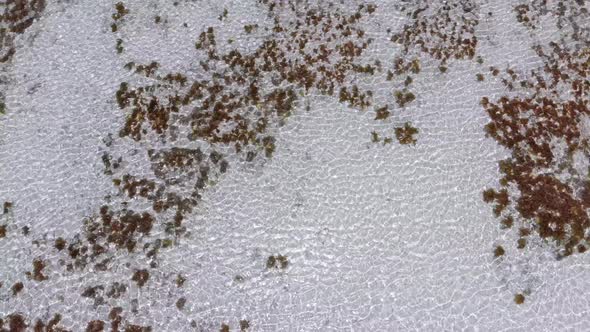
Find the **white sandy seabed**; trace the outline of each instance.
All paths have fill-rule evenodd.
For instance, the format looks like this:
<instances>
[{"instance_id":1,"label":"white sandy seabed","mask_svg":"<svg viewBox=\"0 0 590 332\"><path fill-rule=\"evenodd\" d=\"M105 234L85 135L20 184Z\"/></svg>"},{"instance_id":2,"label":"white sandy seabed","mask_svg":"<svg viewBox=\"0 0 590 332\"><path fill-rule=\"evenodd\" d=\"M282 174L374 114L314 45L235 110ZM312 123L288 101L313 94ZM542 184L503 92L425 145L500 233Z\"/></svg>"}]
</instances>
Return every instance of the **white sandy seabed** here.
<instances>
[{"instance_id":1,"label":"white sandy seabed","mask_svg":"<svg viewBox=\"0 0 590 332\"><path fill-rule=\"evenodd\" d=\"M377 126L373 113L350 109L331 98L311 95L309 111L302 106L275 135L277 149L272 159L261 165L233 163L230 172L208 190L197 210L186 222L192 235L173 250L160 253L163 263L151 278L165 280L181 272L188 277L182 292L188 303L181 313L174 305L181 291L149 283L140 290L132 285L126 295L129 303L137 299L138 313L126 318L159 331L187 331L193 319L203 330L216 330L225 321L234 329L240 319L248 319L253 331L301 331L318 330L393 331L422 330L543 331L586 330L590 323L588 256L579 255L557 262L542 245L518 252L509 236L500 230L489 206L482 201L482 190L498 183L497 161L508 155L482 131L488 117L478 103L482 96L498 96L504 91L498 81L475 82L474 76L481 70L475 62L453 62L444 78L433 64L424 63L422 74L415 79L417 101L381 128L391 128L394 121L411 120L420 131L416 146L372 144L369 133ZM31 225L30 237L0 241L1 315L19 311L33 317L62 313L64 326L82 330L78 322L105 317L111 307L104 305L95 309L90 300L78 296L93 274L63 277L60 266L49 266L47 282L30 284L21 296L13 298L9 286L24 277L32 259L42 253L30 242L31 238L71 236L79 232L81 219L95 212L114 187L102 172L103 137L116 132L124 118L113 99L119 83L131 75L122 68L126 61L117 56L109 26L114 4L107 1L75 1L70 4L50 4L42 18L18 38L19 52L8 69L7 113L0 121L0 199L16 203L9 221L18 227ZM170 71L190 68L196 36L228 6L235 27L263 18L248 2L184 2L178 7L151 2L129 2L128 7L137 14L136 27L126 26L129 36L126 51L130 58L157 60ZM497 20L482 20L478 28L478 52L486 61L485 66L526 68L538 61L530 49L530 38L513 18L510 1L482 2L481 13L493 12ZM184 31L171 27L162 32L143 27L154 10L165 13L170 26L183 21L193 22ZM288 255L290 265L285 271L266 271L266 257L276 254ZM385 27L378 24L401 25L401 17L380 18L366 28L376 34ZM497 244L508 242L506 259L494 262L492 251ZM531 292L523 306L514 304L513 295L528 288ZM388 60L391 44L383 39L374 50ZM124 265L112 274L113 280L132 275Z\"/></svg>"}]
</instances>

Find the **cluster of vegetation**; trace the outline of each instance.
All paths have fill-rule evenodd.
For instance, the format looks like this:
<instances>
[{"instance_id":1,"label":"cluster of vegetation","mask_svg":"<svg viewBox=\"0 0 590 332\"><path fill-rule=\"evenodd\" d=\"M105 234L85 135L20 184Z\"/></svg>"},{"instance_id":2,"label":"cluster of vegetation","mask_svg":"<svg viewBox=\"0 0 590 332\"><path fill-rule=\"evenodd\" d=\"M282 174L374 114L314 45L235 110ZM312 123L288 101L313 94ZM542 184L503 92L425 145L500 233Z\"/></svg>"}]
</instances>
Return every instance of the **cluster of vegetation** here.
<instances>
[{"instance_id":1,"label":"cluster of vegetation","mask_svg":"<svg viewBox=\"0 0 590 332\"><path fill-rule=\"evenodd\" d=\"M422 69L420 59L412 55L416 49L438 60L441 74L452 59L474 59L477 42L475 35L477 5L472 0L440 5L429 15L424 15L425 8L408 6L402 9L412 21L390 39L401 46L402 52L387 72L388 82L399 76L401 88L391 90L392 104L373 106L373 92L350 83L355 75L377 75L381 70L381 62L360 63L359 59L372 42L359 23L376 10L374 5L361 5L351 13L317 6L302 12L288 6L277 8L276 2L261 0L274 24L257 48L249 54L219 46L218 34L213 26L204 30L195 41L195 50L203 59L199 64L203 75L198 79L186 74L166 71L155 61L145 64L127 63L124 68L149 80L149 84L135 86L126 82L121 83L115 98L126 119L119 132L119 138L141 147L143 142L159 140L163 145L145 151L152 175L139 175L125 173L125 156L104 155L105 174L110 177L124 203L119 206L106 202L95 215L84 220L82 236L69 239L56 238L54 249L71 257L67 270L84 270L89 263L98 271L106 271L117 251L142 252L151 259L150 268L155 268L158 250L172 247L185 232L184 219L198 203L203 190L228 170L230 155L252 162L260 155L271 158L276 149L273 133L293 111L305 94L319 94L337 97L341 103L361 109L375 106L375 120L389 120L394 103L402 109L416 100L411 86ZM563 248L562 255L585 251L589 239L584 237L590 223L586 210L590 205L590 180L578 181L574 170L555 158L548 140L557 137L567 142L569 156L577 152L587 154L589 141L581 135L579 124L581 115L589 115L588 100L590 66L586 60L590 52L588 48L573 49L553 43L549 49L537 48L538 55L545 61L545 67L524 79L511 69L503 73L491 66L490 72L512 90L519 85L532 97L503 97L496 101L483 98L482 105L491 118L485 132L512 151L512 156L500 163L502 188L488 189L483 194L485 201L494 205L494 212L507 230L520 223L517 249L524 249L531 235L554 240ZM105 296L117 300L127 289L127 282L90 286L80 295L103 305ZM112 330L148 331L152 328L125 323L121 307L110 310L109 319ZM416 144L419 130L407 122L394 129L395 138L403 145ZM120 2L115 5L111 30L118 35L130 10ZM139 287L154 282L148 267L138 267L129 279ZM46 262L37 258L27 276L37 282L46 280ZM267 257L265 268L283 270L289 267L288 257L280 254ZM28 323L23 315L13 314L6 318L11 330L27 329ZM178 133L188 133L184 140L208 143L208 150L178 145ZM37 321L41 329L66 331L57 327L62 317L58 313L48 323ZM556 99L558 84L571 86L572 100ZM32 17L44 7L44 1L32 0L29 12L14 17ZM96 319L88 323L87 331L102 331L109 323ZM126 205L130 200L139 200L152 208L137 212ZM248 23L244 28L246 38L267 28ZM520 22L530 22L529 7L516 8ZM11 289L15 297L24 290L24 283L16 282ZM124 53L123 39L117 37L115 46L118 54ZM505 249L498 244L493 253L497 259L506 254ZM181 297L174 304L183 311L188 299ZM554 168L560 176L538 172L543 168ZM520 189L520 196L515 198L508 189L511 185ZM187 279L179 274L174 282L181 288ZM153 229L164 230L165 238L154 238ZM524 294L517 294L513 300L518 304L524 303ZM0 238L7 236L7 227L0 224ZM383 141L377 132L371 132L373 142ZM251 324L243 319L239 329L245 331ZM223 22L229 15L225 9L219 20ZM484 74L476 74L476 81L484 81ZM384 137L383 144L392 143L392 137ZM8 213L12 205L4 204L4 213ZM229 330L229 325L223 323L221 331ZM563 181L563 175L571 175L571 180ZM283 10L291 10L293 15L284 15ZM158 14L154 23L162 22ZM0 319L0 331L5 322Z\"/></svg>"},{"instance_id":2,"label":"cluster of vegetation","mask_svg":"<svg viewBox=\"0 0 590 332\"><path fill-rule=\"evenodd\" d=\"M417 98L411 89L414 80L412 76L420 73L421 69L420 59L416 56L416 52L425 54L439 62L439 71L444 74L448 69L447 64L454 59L474 59L477 42L475 29L479 22L476 13L479 8L473 0L467 1L426 5L422 2L402 3L396 5L401 12L406 14L410 22L403 27L402 31L391 36L391 41L400 46L401 52L394 61L392 70L388 70L386 79L392 82L395 77L405 77L402 88L393 90L393 99L398 107L402 108L413 102ZM397 139L402 144L415 144L416 140L413 136L419 131L415 128L406 126L395 129ZM390 116L387 106L376 108L376 120L385 120ZM372 136L372 142L380 142L379 134L373 131ZM391 137L384 137L384 144L391 142ZM483 63L483 58L477 57L478 63Z\"/></svg>"},{"instance_id":3,"label":"cluster of vegetation","mask_svg":"<svg viewBox=\"0 0 590 332\"><path fill-rule=\"evenodd\" d=\"M537 20L538 18L533 16L533 20L529 16L530 8L528 4L522 4L515 6L514 9L517 14L517 21L532 29L535 29L537 25Z\"/></svg>"},{"instance_id":4,"label":"cluster of vegetation","mask_svg":"<svg viewBox=\"0 0 590 332\"><path fill-rule=\"evenodd\" d=\"M46 321L38 319L33 323L29 321L27 317L21 313L14 313L0 319L0 331L5 332L24 332L28 331L43 332L68 332L73 331L60 326L62 315L58 313L54 314L52 318ZM121 307L117 307L112 309L109 314L109 318L111 322L110 331L140 332L151 332L152 328L148 326L144 326L128 324L121 326L124 319L121 315L122 311ZM99 320L94 320L82 325L86 325L85 332L104 332L108 325L103 321Z\"/></svg>"},{"instance_id":5,"label":"cluster of vegetation","mask_svg":"<svg viewBox=\"0 0 590 332\"><path fill-rule=\"evenodd\" d=\"M13 204L12 202L6 201L3 204L3 215L7 215L11 212ZM0 224L0 239L6 237L7 235L8 229L8 225L3 223L4 224Z\"/></svg>"},{"instance_id":6,"label":"cluster of vegetation","mask_svg":"<svg viewBox=\"0 0 590 332\"><path fill-rule=\"evenodd\" d=\"M556 24L557 28L567 30L568 38L577 41L587 42L590 38L590 31L584 28L590 18L589 12L584 0L547 2L546 0L520 0L513 8L517 21L529 30L533 34L541 29L540 23L544 18L544 16L551 16L556 19Z\"/></svg>"},{"instance_id":7,"label":"cluster of vegetation","mask_svg":"<svg viewBox=\"0 0 590 332\"><path fill-rule=\"evenodd\" d=\"M590 242L590 217L587 211L590 206L590 182L587 172L574 167L574 155L581 156L586 160L590 158L590 138L584 133L583 122L590 114L590 81L590 50L586 41L590 39L590 35L583 36L584 31L577 26L588 14L581 1L550 3L540 0L534 0L514 6L517 21L532 31L538 28L539 17L553 13L559 29L566 24L574 27L558 42L550 42L546 45L535 45L533 49L544 64L528 73L519 73L509 67L503 71L493 67L489 68L491 74L505 85L510 93L495 100L485 97L480 101L491 121L485 126L486 134L512 153L509 157L499 162L500 178L500 188L490 188L483 191L483 200L493 205L493 213L500 220L501 229L510 230L517 224L518 238L514 246L519 250L524 250L531 241L532 236L554 244L557 260L575 253L585 253ZM514 300L515 304L524 304L527 293L515 294ZM493 256L498 257L505 255L504 248L497 246Z\"/></svg>"},{"instance_id":8,"label":"cluster of vegetation","mask_svg":"<svg viewBox=\"0 0 590 332\"><path fill-rule=\"evenodd\" d=\"M149 273L147 269L139 269L141 270L136 270L133 275L132 280L136 282L139 287L143 287L147 282L149 279L150 274Z\"/></svg>"},{"instance_id":9,"label":"cluster of vegetation","mask_svg":"<svg viewBox=\"0 0 590 332\"><path fill-rule=\"evenodd\" d=\"M129 11L122 2L118 2L115 6L115 13L112 14L113 23L111 24L111 28L112 32L116 32L118 31L118 27L117 23L123 19L128 13L129 15Z\"/></svg>"},{"instance_id":10,"label":"cluster of vegetation","mask_svg":"<svg viewBox=\"0 0 590 332\"><path fill-rule=\"evenodd\" d=\"M85 270L90 265L97 272L109 270L118 251L134 254L142 251L151 260L149 268L137 266L129 279L140 288L150 283L150 268L156 268L158 250L173 246L187 229L182 225L184 218L198 203L202 191L230 168L227 155L231 153L253 162L259 154L271 158L276 149L275 139L271 134L293 111L305 93L318 93L330 96L342 90L342 98L354 105L370 105L372 93L348 84L348 77L358 74L373 75L378 68L355 61L373 41L362 32L359 22L376 10L373 5L362 5L351 13L319 7L310 8L304 15L282 15L273 4L263 2L274 21L272 32L254 52L245 55L236 49L223 53L218 48L215 27L206 28L198 37L194 47L204 60L199 62L205 78L195 79L181 73L166 73L155 61L148 64L127 63L124 67L139 76L150 78L151 84L135 86L123 81L115 96L118 105L127 115L118 137L140 145L145 141L160 140L165 145L145 151L153 174L137 176L126 172L127 156L105 152L102 158L106 175L110 177L123 202L115 204L108 198L96 214L85 219L82 234L71 238L56 237L51 244L60 257L68 256L70 261L63 262L68 271ZM105 298L118 299L128 288L124 281L111 286L97 285L88 286L81 296L94 301L95 306L106 305ZM115 37L115 49L123 56L125 42L122 37L126 18L131 12L122 1L115 4L110 27ZM110 330L149 331L149 327L125 324L121 308L115 307L109 314ZM32 281L45 281L48 275L44 270L47 262L38 259L33 262L33 270L27 274ZM178 146L178 132L188 132L188 141L208 142L208 150ZM136 211L128 206L131 199L150 203L151 209ZM108 321L96 320L87 324L87 331L107 329ZM285 269L289 263L286 256L276 255L272 268ZM253 24L244 26L246 34L252 34L263 27ZM14 296L23 291L25 285L21 281L13 286ZM187 299L183 297L176 300L176 307L183 311ZM153 238L154 229L165 231L165 239ZM310 42L318 39L323 41L318 49L310 48ZM240 330L247 330L249 321L240 321ZM176 282L180 288L186 279L179 275ZM221 20L229 15L225 10ZM298 10L286 7L280 10ZM158 14L156 24L162 20Z\"/></svg>"},{"instance_id":11,"label":"cluster of vegetation","mask_svg":"<svg viewBox=\"0 0 590 332\"><path fill-rule=\"evenodd\" d=\"M400 144L407 145L407 144L411 144L415 145L417 141L415 135L417 135L419 131L418 129L414 127L408 122L406 122L403 127L399 127L395 128L395 135Z\"/></svg>"},{"instance_id":12,"label":"cluster of vegetation","mask_svg":"<svg viewBox=\"0 0 590 332\"><path fill-rule=\"evenodd\" d=\"M400 10L406 13L412 22L404 26L403 30L399 33L392 35L391 41L402 47L402 54L410 54L413 49L417 47L421 52L429 55L440 62L441 73L446 71L446 64L452 59L472 59L475 55L476 46L478 41L475 35L475 29L479 22L477 18L478 5L472 0L457 2L443 3L432 5L433 9L431 15L424 15L428 8L423 6L423 2L417 2L410 4L402 3Z\"/></svg>"},{"instance_id":13,"label":"cluster of vegetation","mask_svg":"<svg viewBox=\"0 0 590 332\"><path fill-rule=\"evenodd\" d=\"M288 267L289 263L287 256L282 255L278 254L280 255L272 255L267 258L267 260L266 265L267 269L285 269Z\"/></svg>"},{"instance_id":14,"label":"cluster of vegetation","mask_svg":"<svg viewBox=\"0 0 590 332\"><path fill-rule=\"evenodd\" d=\"M8 315L5 319L0 319L0 331L13 332L24 332L29 330L30 323L28 323L26 318L23 314L19 313L15 313ZM38 332L67 332L71 331L59 326L62 319L61 314L57 313L52 318L46 322L38 318L33 326L31 326L33 331Z\"/></svg>"},{"instance_id":15,"label":"cluster of vegetation","mask_svg":"<svg viewBox=\"0 0 590 332\"><path fill-rule=\"evenodd\" d=\"M243 332L248 331L248 330L250 327L250 322L247 320L240 320L239 323L239 328L241 332ZM224 323L221 325L220 332L228 332L231 330L229 325Z\"/></svg>"},{"instance_id":16,"label":"cluster of vegetation","mask_svg":"<svg viewBox=\"0 0 590 332\"><path fill-rule=\"evenodd\" d=\"M587 98L590 85L586 79L590 73L586 60L590 53L590 49L571 50L552 42L545 52L538 48L540 57L546 62L545 68L551 68L548 72L544 69L533 71L532 77L522 79L529 83L522 86L532 97L502 97L495 103L486 98L482 98L482 105L492 120L485 128L487 134L512 151L512 156L500 162L499 167L503 176L500 180L501 189L487 189L483 194L484 201L495 204L494 212L497 217L501 218L505 227L509 228L517 220L529 231L521 231L522 236L516 245L521 249L527 245L526 236L533 233L556 242L561 248L560 255L567 256L576 251L585 251L589 239L585 234L590 225L590 219L585 210L590 206L590 182L572 166L573 155L577 153L587 155L589 138L582 135L581 118L590 114ZM562 140L567 148L566 160L557 159L552 142L557 139ZM570 98L560 98L559 86L570 85L572 93ZM513 184L521 193L516 197L507 189ZM509 74L511 81L519 81L517 75L512 70ZM513 211L506 208L511 205L515 205ZM551 173L539 171L551 169Z\"/></svg>"},{"instance_id":17,"label":"cluster of vegetation","mask_svg":"<svg viewBox=\"0 0 590 332\"><path fill-rule=\"evenodd\" d=\"M0 15L0 22L4 22L5 25L0 30L0 63L8 62L14 55L16 51L14 41L16 35L21 34L32 25L44 10L46 6L45 0L6 0L3 4L3 11Z\"/></svg>"},{"instance_id":18,"label":"cluster of vegetation","mask_svg":"<svg viewBox=\"0 0 590 332\"><path fill-rule=\"evenodd\" d=\"M406 104L410 103L415 100L415 95L411 92L408 91L404 89L404 90L394 92L394 96L397 104L401 107L405 107L407 105Z\"/></svg>"},{"instance_id":19,"label":"cluster of vegetation","mask_svg":"<svg viewBox=\"0 0 590 332\"><path fill-rule=\"evenodd\" d=\"M48 279L48 277L43 274L43 270L45 269L46 265L46 263L42 260L37 258L33 260L33 271L31 272L26 272L27 277L36 281L44 281Z\"/></svg>"}]
</instances>

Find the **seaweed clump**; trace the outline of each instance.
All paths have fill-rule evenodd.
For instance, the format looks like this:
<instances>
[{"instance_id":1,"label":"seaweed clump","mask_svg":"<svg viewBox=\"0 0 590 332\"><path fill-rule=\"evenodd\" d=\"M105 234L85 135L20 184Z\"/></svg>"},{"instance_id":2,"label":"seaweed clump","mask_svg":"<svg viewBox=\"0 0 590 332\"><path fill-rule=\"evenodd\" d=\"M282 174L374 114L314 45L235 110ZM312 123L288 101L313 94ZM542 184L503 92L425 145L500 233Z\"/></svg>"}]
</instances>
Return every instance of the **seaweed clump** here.
<instances>
[{"instance_id":1,"label":"seaweed clump","mask_svg":"<svg viewBox=\"0 0 590 332\"><path fill-rule=\"evenodd\" d=\"M590 48L583 43L572 42L568 43L551 42L545 47L538 45L533 48L544 63L542 67L532 70L529 75L520 74L508 67L502 80L509 90L520 89L518 96L503 96L494 102L485 96L480 102L491 120L484 128L487 135L512 152L511 156L499 162L500 178L500 189L486 189L483 195L484 201L494 204L494 214L500 219L505 229L516 223L520 225L521 238L517 242L517 248L524 249L528 242L527 237L536 236L556 244L558 258L571 255L577 251L581 253L590 241L590 218L587 211L590 206L590 182L587 178L587 171L577 168L574 163L574 156L588 160L590 156L590 139L584 131L585 122L590 118L590 108L589 101L590 83L587 79L590 75ZM576 6L573 1L570 6Z\"/></svg>"},{"instance_id":2,"label":"seaweed clump","mask_svg":"<svg viewBox=\"0 0 590 332\"><path fill-rule=\"evenodd\" d=\"M143 287L147 282L148 281L150 276L149 272L145 269L141 269L135 271L132 277L132 280L136 282L139 287Z\"/></svg>"},{"instance_id":3,"label":"seaweed clump","mask_svg":"<svg viewBox=\"0 0 590 332\"><path fill-rule=\"evenodd\" d=\"M33 272L26 272L26 275L30 278L36 281L44 281L48 279L48 277L43 274L43 271L46 266L45 262L43 260L39 259L35 259L33 262Z\"/></svg>"},{"instance_id":4,"label":"seaweed clump","mask_svg":"<svg viewBox=\"0 0 590 332\"><path fill-rule=\"evenodd\" d=\"M395 135L400 144L406 145L411 144L415 145L417 141L416 137L414 136L418 134L419 130L411 125L409 122L406 122L403 127L399 127L395 128Z\"/></svg>"},{"instance_id":5,"label":"seaweed clump","mask_svg":"<svg viewBox=\"0 0 590 332\"><path fill-rule=\"evenodd\" d=\"M392 35L391 41L401 46L403 54L409 54L412 49L416 48L420 51L429 55L440 62L441 72L445 72L447 63L452 59L473 59L478 41L475 35L475 28L479 23L476 12L478 7L475 1L468 0L459 2L434 4L430 5L419 2L409 6L405 5L400 9L411 19L411 23L405 25L400 33Z\"/></svg>"},{"instance_id":6,"label":"seaweed clump","mask_svg":"<svg viewBox=\"0 0 590 332\"><path fill-rule=\"evenodd\" d=\"M272 268L279 269L285 269L288 267L289 263L287 256L282 255L278 254L280 255L269 256L267 259L266 265L267 269L274 269Z\"/></svg>"},{"instance_id":7,"label":"seaweed clump","mask_svg":"<svg viewBox=\"0 0 590 332\"><path fill-rule=\"evenodd\" d=\"M0 319L0 331L5 332L3 331L9 332L7 331L14 332L26 332L28 325L23 314L18 313L14 313L9 315L3 319Z\"/></svg>"},{"instance_id":8,"label":"seaweed clump","mask_svg":"<svg viewBox=\"0 0 590 332\"><path fill-rule=\"evenodd\" d=\"M16 52L14 40L15 40L16 35L21 34L31 26L40 16L46 6L46 0L6 0L3 4L4 6L3 13L0 13L0 22L5 22L5 27L0 29L0 63L8 62L13 57Z\"/></svg>"}]
</instances>

